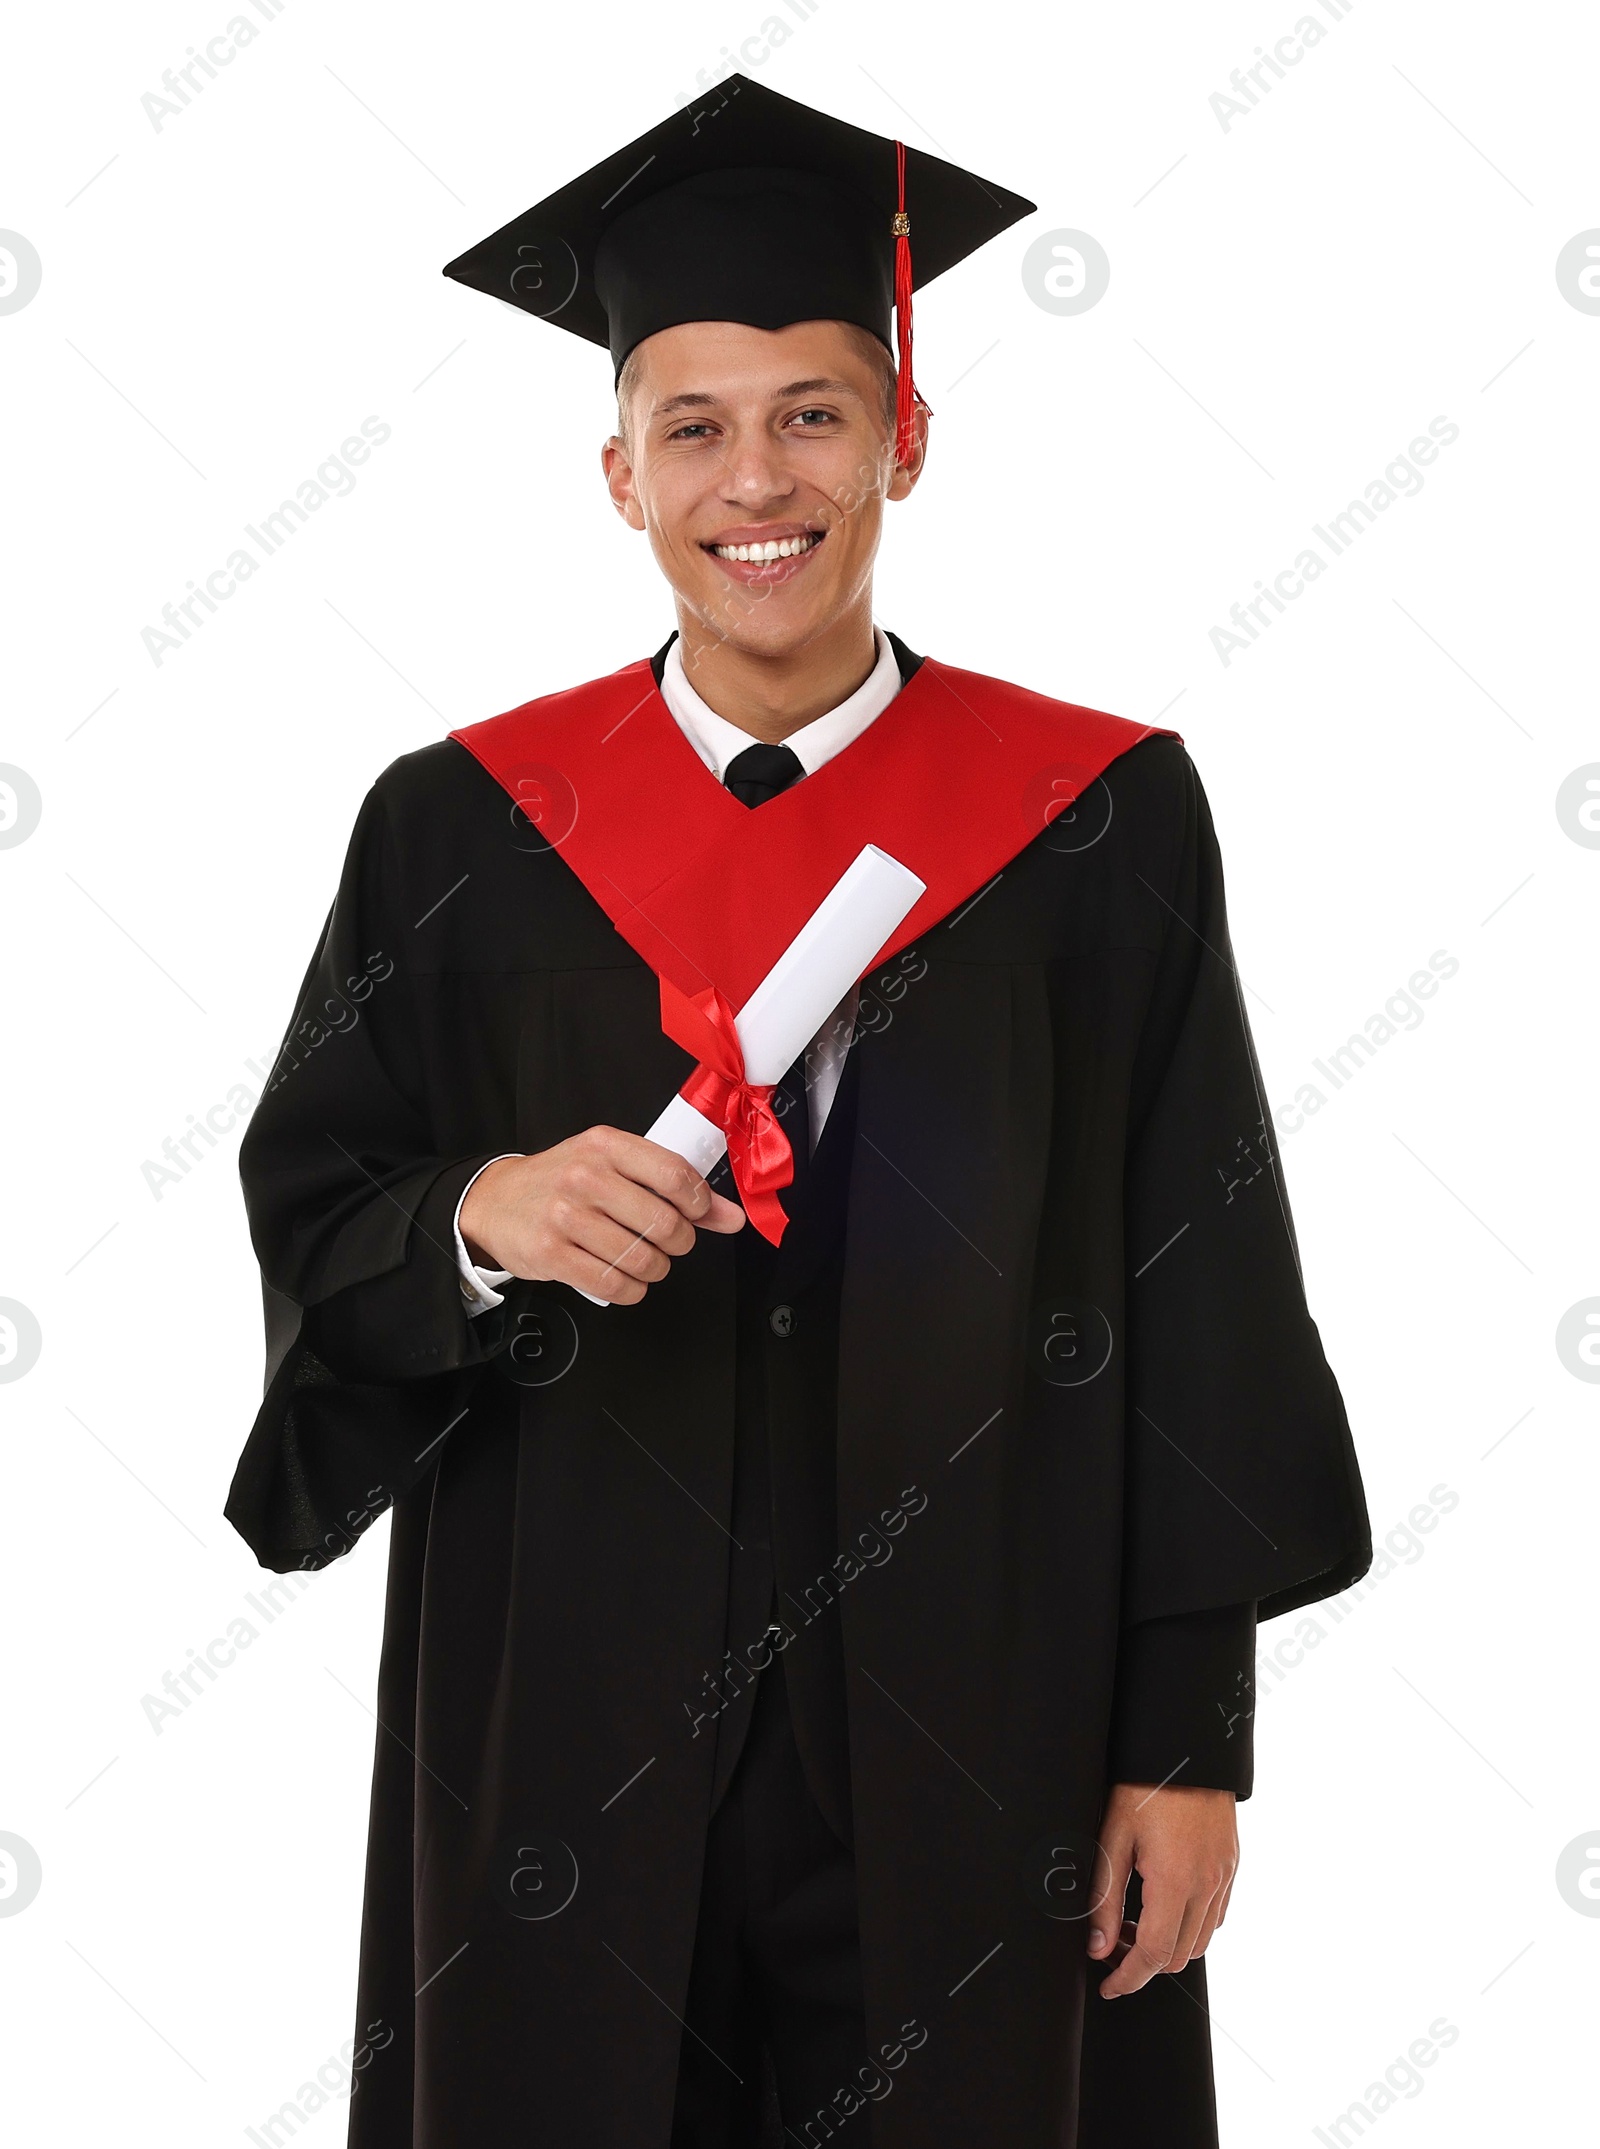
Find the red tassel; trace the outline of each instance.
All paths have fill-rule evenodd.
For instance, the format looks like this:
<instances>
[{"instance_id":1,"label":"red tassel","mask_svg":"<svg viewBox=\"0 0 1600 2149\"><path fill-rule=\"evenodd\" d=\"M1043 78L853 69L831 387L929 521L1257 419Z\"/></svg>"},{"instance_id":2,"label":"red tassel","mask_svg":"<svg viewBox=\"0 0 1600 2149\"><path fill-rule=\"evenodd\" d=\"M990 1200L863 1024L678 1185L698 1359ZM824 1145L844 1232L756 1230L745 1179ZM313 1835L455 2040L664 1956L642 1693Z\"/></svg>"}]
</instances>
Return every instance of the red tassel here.
<instances>
[{"instance_id":1,"label":"red tassel","mask_svg":"<svg viewBox=\"0 0 1600 2149\"><path fill-rule=\"evenodd\" d=\"M910 224L905 205L905 145L897 140L895 144L897 163L897 210L892 227L895 238L895 301L897 340L896 457L900 465L910 465L915 449L914 410L919 403L928 408L914 386L912 365L912 273L910 249Z\"/></svg>"}]
</instances>

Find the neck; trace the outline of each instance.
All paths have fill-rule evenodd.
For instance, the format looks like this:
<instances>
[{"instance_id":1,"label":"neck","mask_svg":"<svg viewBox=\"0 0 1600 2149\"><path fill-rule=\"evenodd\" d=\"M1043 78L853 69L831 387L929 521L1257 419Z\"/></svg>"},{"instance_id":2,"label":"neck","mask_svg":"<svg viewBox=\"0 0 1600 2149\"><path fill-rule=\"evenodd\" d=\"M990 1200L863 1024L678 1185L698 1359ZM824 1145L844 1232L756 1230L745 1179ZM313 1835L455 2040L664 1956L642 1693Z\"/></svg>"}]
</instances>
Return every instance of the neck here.
<instances>
[{"instance_id":1,"label":"neck","mask_svg":"<svg viewBox=\"0 0 1600 2149\"><path fill-rule=\"evenodd\" d=\"M775 654L745 649L714 633L679 603L678 614L682 662L692 688L713 712L758 740L777 745L798 729L839 706L863 685L878 661L868 589L856 604L800 648Z\"/></svg>"}]
</instances>

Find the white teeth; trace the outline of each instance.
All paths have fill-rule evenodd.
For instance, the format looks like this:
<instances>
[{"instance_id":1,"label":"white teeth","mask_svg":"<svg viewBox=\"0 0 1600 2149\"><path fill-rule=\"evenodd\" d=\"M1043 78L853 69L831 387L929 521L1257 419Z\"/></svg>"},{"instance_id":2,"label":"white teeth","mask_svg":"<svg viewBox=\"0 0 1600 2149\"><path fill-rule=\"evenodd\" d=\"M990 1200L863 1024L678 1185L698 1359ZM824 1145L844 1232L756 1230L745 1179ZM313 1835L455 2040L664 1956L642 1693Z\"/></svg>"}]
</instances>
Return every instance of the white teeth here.
<instances>
[{"instance_id":1,"label":"white teeth","mask_svg":"<svg viewBox=\"0 0 1600 2149\"><path fill-rule=\"evenodd\" d=\"M759 564L797 556L809 551L819 540L812 534L806 533L792 538L736 545L717 545L712 548L716 555L728 560Z\"/></svg>"}]
</instances>

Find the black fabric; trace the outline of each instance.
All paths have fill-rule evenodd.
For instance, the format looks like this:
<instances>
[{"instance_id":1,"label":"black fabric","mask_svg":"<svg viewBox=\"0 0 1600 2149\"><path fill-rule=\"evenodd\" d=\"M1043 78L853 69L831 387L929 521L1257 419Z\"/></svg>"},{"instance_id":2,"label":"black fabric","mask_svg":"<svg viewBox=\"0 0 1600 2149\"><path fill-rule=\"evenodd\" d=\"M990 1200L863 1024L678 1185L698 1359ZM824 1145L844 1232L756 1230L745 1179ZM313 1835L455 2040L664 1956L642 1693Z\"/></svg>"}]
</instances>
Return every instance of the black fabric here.
<instances>
[{"instance_id":1,"label":"black fabric","mask_svg":"<svg viewBox=\"0 0 1600 2149\"><path fill-rule=\"evenodd\" d=\"M1248 1603L1129 1624L1119 1638L1116 1686L1108 1748L1108 1777L1115 1782L1224 1788L1246 1799L1253 1789L1255 1605Z\"/></svg>"},{"instance_id":2,"label":"black fabric","mask_svg":"<svg viewBox=\"0 0 1600 2149\"><path fill-rule=\"evenodd\" d=\"M843 1663L838 1563L852 1540L838 1516L835 1457L839 1309L859 1076L858 1052L852 1048L803 1186L780 1197L792 1219L778 1249L747 1227L738 1237L737 1436L724 1675L719 1691L714 1802L730 1780L750 1713L749 1684L764 1665L782 1657L799 1746L814 1799L841 1842L852 1839L846 1677Z\"/></svg>"},{"instance_id":3,"label":"black fabric","mask_svg":"<svg viewBox=\"0 0 1600 2149\"><path fill-rule=\"evenodd\" d=\"M763 2124L780 2138L867 2144L869 2124L861 2072L868 2062L853 1861L811 1799L793 1735L781 1656L761 1675L739 1764L709 1829L684 2020L671 2149L753 2149ZM778 2114L763 2110L766 2061ZM806 2134L820 2112L827 2115L827 2132Z\"/></svg>"},{"instance_id":4,"label":"black fabric","mask_svg":"<svg viewBox=\"0 0 1600 2149\"><path fill-rule=\"evenodd\" d=\"M1218 2127L1211 2050L1207 1958L1202 1956L1177 1973L1159 1974L1137 1991L1104 2001L1099 1990L1117 1958L1093 1964L1085 2007L1077 2142L1120 2149L1218 2149ZM1142 1903L1142 1883L1134 1872L1125 1902L1128 1923L1137 1924Z\"/></svg>"},{"instance_id":5,"label":"black fabric","mask_svg":"<svg viewBox=\"0 0 1600 2149\"><path fill-rule=\"evenodd\" d=\"M868 2046L915 2017L930 2030L872 2116L874 2149L953 2149L974 2140L1059 2149L1109 2016L1129 2045L1118 2068L1170 2074L1170 2149L1207 2141L1210 2083L1168 2031L1169 2002L1094 2000L1081 1933L1040 1901L1039 1847L1095 1832L1132 1628L1257 1602L1262 1618L1344 1588L1371 1558L1366 1514L1341 1400L1307 1307L1229 947L1219 852L1198 774L1178 741L1151 737L1115 761L1069 825L1048 827L984 892L863 981L832 1384L836 1528L841 1551L871 1528L892 1554L837 1557L824 1630L839 1636ZM669 2129L716 1767L702 1684L726 1649L740 1329L739 1239L707 1234L636 1307L595 1307L562 1287L513 1282L499 1311L467 1321L438 1212L477 1159L545 1149L592 1123L647 1127L690 1066L660 1028L657 982L581 885L464 749L449 741L397 761L362 805L332 916L291 1022L287 1070L259 1103L241 1152L247 1207L267 1289L299 1311L230 1494L228 1515L268 1564L323 1566L394 1502L358 2019L392 2028L351 2103L353 2149L521 2149L529 2136L659 2149ZM557 1914L529 1923L505 1900L507 1865L530 1840L576 1883ZM798 1376L768 1388L774 1427L810 1392ZM300 1930L318 1930L319 1905L285 1901ZM1077 2149L1116 2141L1086 2116Z\"/></svg>"},{"instance_id":6,"label":"black fabric","mask_svg":"<svg viewBox=\"0 0 1600 2149\"><path fill-rule=\"evenodd\" d=\"M774 330L796 320L831 319L853 321L890 346L894 285L893 241L889 216L874 213L871 202L817 174L762 166L705 171L647 198L610 225L594 251L594 288L607 319L611 353L617 370L639 341L663 328L696 320L732 320Z\"/></svg>"},{"instance_id":7,"label":"black fabric","mask_svg":"<svg viewBox=\"0 0 1600 2149\"><path fill-rule=\"evenodd\" d=\"M610 349L616 372L640 339L689 320L729 320L771 329L811 318L854 321L889 344L894 285L893 219L898 201L895 142L837 120L736 73L449 263L443 274ZM912 271L917 290L1035 208L1022 197L912 146L906 153L906 206L912 222Z\"/></svg>"}]
</instances>

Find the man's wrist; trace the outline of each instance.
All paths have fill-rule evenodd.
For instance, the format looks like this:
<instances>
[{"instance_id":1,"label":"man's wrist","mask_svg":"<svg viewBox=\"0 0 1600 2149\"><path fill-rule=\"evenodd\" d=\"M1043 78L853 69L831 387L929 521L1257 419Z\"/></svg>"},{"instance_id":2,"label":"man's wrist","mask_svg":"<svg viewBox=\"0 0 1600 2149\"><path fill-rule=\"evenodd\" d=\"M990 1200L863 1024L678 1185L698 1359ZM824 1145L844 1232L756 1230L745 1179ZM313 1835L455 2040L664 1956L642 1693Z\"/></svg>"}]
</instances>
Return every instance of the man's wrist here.
<instances>
[{"instance_id":1,"label":"man's wrist","mask_svg":"<svg viewBox=\"0 0 1600 2149\"><path fill-rule=\"evenodd\" d=\"M457 1204L454 1221L454 1240L464 1306L470 1318L499 1306L503 1301L503 1292L498 1288L512 1280L512 1272L488 1266L484 1248L469 1245L463 1234L461 1219L471 1188L491 1165L524 1153L508 1152L487 1161L464 1187Z\"/></svg>"}]
</instances>

